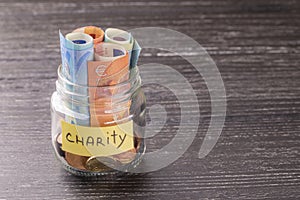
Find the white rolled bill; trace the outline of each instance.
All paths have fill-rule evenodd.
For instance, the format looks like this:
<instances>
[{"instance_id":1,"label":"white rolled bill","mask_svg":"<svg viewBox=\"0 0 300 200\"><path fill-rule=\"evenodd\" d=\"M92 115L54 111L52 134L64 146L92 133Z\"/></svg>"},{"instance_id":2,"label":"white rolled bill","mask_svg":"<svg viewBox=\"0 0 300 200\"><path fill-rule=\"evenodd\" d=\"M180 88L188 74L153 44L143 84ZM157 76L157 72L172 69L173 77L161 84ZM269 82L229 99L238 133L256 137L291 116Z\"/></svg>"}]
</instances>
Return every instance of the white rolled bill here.
<instances>
[{"instance_id":1,"label":"white rolled bill","mask_svg":"<svg viewBox=\"0 0 300 200\"><path fill-rule=\"evenodd\" d=\"M129 54L129 62L131 58L131 53L133 48L134 40L132 37L131 33L129 33L126 31L120 29L112 28L107 28L105 32L105 42L110 43L118 44L124 47Z\"/></svg>"}]
</instances>

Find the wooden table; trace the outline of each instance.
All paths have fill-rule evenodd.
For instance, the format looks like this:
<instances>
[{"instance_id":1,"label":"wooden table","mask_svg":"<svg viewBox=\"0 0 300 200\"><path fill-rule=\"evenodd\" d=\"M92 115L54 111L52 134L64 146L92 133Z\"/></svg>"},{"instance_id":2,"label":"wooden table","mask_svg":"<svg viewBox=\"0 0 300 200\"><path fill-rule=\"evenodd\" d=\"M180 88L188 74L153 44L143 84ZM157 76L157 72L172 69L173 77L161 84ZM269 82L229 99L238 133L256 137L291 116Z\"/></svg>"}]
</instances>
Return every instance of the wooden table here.
<instances>
[{"instance_id":1,"label":"wooden table","mask_svg":"<svg viewBox=\"0 0 300 200\"><path fill-rule=\"evenodd\" d=\"M222 1L147 1L143 2L131 1L71 1L63 1L54 0L50 2L30 1L11 1L0 2L0 46L0 92L0 126L1 130L0 151L0 199L198 199L300 199L300 81L300 13L298 1ZM91 180L75 177L62 170L54 155L51 144L50 96L55 89L56 69L60 62L60 55L58 29L68 32L78 27L91 24L106 27L118 27L126 30L139 27L155 26L169 28L183 33L195 39L206 49L216 63L222 76L227 94L227 116L222 134L213 150L203 159L198 159L198 152L209 125L211 114L209 93L202 77L195 72L190 64L178 56L151 49L144 49L141 55L140 64L148 63L153 61L169 65L185 76L193 87L199 100L201 118L197 136L188 150L174 163L159 171L117 180ZM147 141L149 151L161 148L172 139L172 127L178 125L180 111L174 95L156 93L153 87L146 87L146 93L149 105L160 103L167 107L169 121L165 128L157 135ZM164 79L169 77L164 73Z\"/></svg>"}]
</instances>

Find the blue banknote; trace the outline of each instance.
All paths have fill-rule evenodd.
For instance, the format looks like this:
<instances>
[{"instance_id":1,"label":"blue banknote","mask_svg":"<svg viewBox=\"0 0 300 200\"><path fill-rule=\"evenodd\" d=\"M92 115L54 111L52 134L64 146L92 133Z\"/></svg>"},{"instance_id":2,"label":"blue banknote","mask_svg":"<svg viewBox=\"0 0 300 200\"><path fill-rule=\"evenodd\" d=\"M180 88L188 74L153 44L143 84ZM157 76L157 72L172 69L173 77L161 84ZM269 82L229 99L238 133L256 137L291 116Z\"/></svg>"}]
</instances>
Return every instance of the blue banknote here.
<instances>
[{"instance_id":1,"label":"blue banknote","mask_svg":"<svg viewBox=\"0 0 300 200\"><path fill-rule=\"evenodd\" d=\"M94 57L93 38L87 34L81 33L73 33L67 34L65 38L59 31L61 52L62 64L61 72L64 77L74 84L67 84L65 89L70 92L69 97L72 101L67 102L69 108L75 113L79 113L89 115L88 99L84 100L85 102L78 103L79 99L81 102L82 100L81 96L88 96L88 88L83 92L81 88L81 94L78 96L76 92L78 87L83 86L83 87L88 86L88 67L87 62L92 61ZM70 123L89 126L89 120L85 120L77 119L76 116L69 116L66 120Z\"/></svg>"}]
</instances>

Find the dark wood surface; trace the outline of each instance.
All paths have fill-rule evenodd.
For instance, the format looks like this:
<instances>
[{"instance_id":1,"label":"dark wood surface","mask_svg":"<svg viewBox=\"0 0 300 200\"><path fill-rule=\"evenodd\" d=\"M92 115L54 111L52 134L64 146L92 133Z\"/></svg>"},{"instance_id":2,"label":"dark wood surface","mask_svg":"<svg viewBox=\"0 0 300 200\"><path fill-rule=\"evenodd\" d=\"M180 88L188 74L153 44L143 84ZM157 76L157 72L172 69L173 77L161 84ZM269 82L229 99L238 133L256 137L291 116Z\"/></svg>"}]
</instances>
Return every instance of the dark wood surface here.
<instances>
[{"instance_id":1,"label":"dark wood surface","mask_svg":"<svg viewBox=\"0 0 300 200\"><path fill-rule=\"evenodd\" d=\"M300 18L299 1L225 1L221 0L203 1L145 1L144 3L135 1L77 1L31 1L1 1L0 6L0 94L0 199L236 199L300 199ZM50 97L55 88L56 70L60 60L58 29L68 32L78 27L91 24L106 27L117 27L125 29L149 26L165 27L179 31L193 38L205 47L216 63L221 73L227 93L227 115L224 129L214 149L204 159L198 159L198 152L208 127L210 116L210 100L204 80L193 71L188 63L177 56L159 56L156 50L144 49L139 63L157 62L169 65L181 72L191 83L197 94L200 102L201 120L197 136L190 148L182 157L171 165L159 171L118 180L89 180L75 177L62 170L52 151L50 128ZM146 93L149 105L161 102L168 108L170 120L167 128L155 137L147 141L149 151L161 148L172 138L171 130L178 120L179 113L176 100L172 95L155 94L152 87L146 87ZM168 75L161 75L167 79Z\"/></svg>"}]
</instances>

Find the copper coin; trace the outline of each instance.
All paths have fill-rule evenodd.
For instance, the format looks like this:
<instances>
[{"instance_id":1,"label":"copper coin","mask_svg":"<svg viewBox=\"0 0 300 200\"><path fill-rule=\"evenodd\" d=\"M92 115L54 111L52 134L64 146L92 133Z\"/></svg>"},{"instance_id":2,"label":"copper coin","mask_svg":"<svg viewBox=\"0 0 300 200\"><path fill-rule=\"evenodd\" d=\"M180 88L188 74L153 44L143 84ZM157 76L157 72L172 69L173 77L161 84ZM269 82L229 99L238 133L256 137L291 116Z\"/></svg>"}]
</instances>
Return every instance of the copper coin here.
<instances>
[{"instance_id":1,"label":"copper coin","mask_svg":"<svg viewBox=\"0 0 300 200\"><path fill-rule=\"evenodd\" d=\"M77 155L67 152L65 152L65 158L69 165L73 167L78 169L85 170L86 168L85 169L85 164L88 159L88 157Z\"/></svg>"},{"instance_id":2,"label":"copper coin","mask_svg":"<svg viewBox=\"0 0 300 200\"><path fill-rule=\"evenodd\" d=\"M65 153L62 149L62 134L59 133L56 138L55 144L56 148L57 151L60 156L65 157Z\"/></svg>"}]
</instances>

